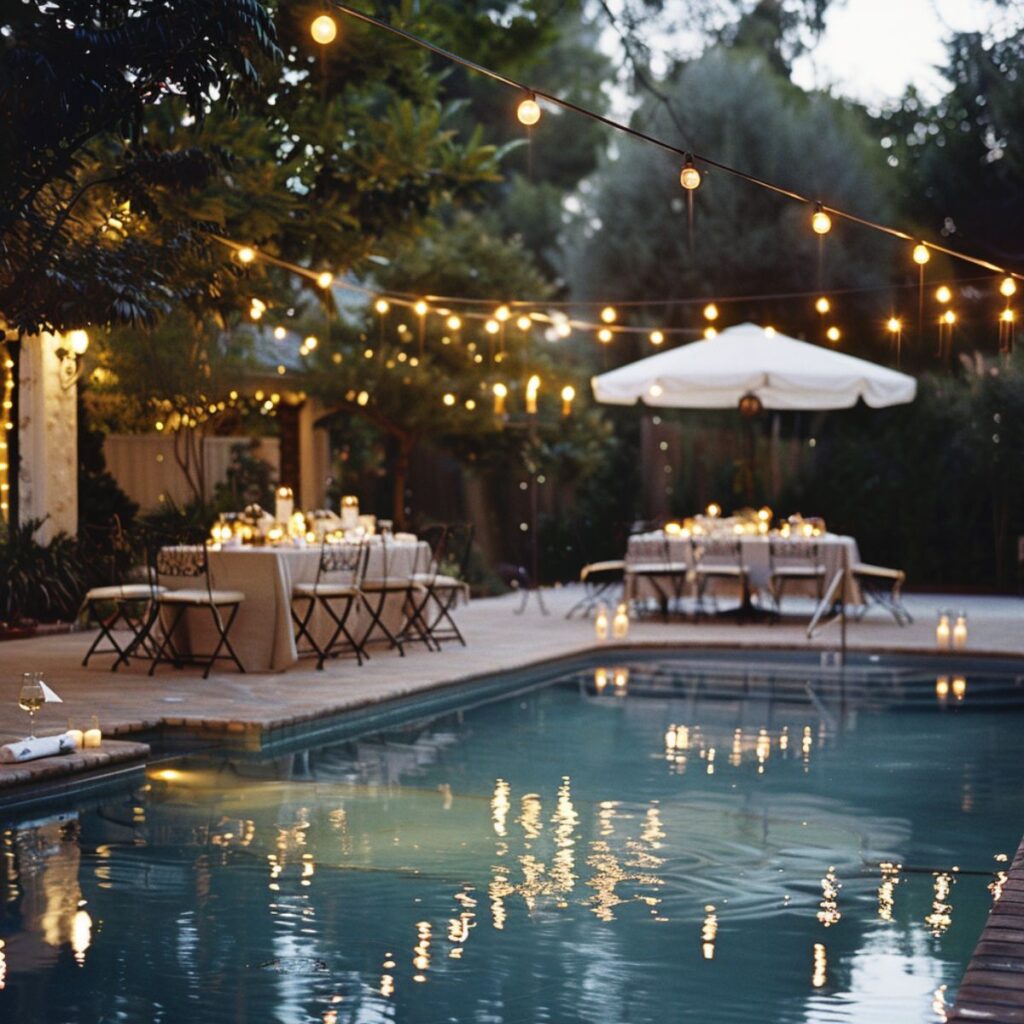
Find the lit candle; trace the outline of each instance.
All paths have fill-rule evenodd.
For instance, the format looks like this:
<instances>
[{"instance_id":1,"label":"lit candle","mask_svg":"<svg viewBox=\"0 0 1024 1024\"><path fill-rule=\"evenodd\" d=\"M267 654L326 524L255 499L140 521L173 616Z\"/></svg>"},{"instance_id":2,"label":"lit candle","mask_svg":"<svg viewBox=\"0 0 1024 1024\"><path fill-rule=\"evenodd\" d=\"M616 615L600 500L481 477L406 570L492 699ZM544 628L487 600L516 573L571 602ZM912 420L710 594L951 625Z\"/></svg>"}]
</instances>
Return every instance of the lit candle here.
<instances>
[{"instance_id":1,"label":"lit candle","mask_svg":"<svg viewBox=\"0 0 1024 1024\"><path fill-rule=\"evenodd\" d=\"M67 734L74 746L76 750L83 748L84 735L82 730L75 728L73 721L69 719L68 724Z\"/></svg>"},{"instance_id":2,"label":"lit candle","mask_svg":"<svg viewBox=\"0 0 1024 1024\"><path fill-rule=\"evenodd\" d=\"M936 628L936 640L937 646L941 649L948 649L950 645L951 633L949 618L948 613L942 612L939 616L938 622Z\"/></svg>"},{"instance_id":3,"label":"lit candle","mask_svg":"<svg viewBox=\"0 0 1024 1024\"><path fill-rule=\"evenodd\" d=\"M594 681L596 692L601 693L606 688L608 681L608 672L606 668L596 668L594 674Z\"/></svg>"},{"instance_id":4,"label":"lit candle","mask_svg":"<svg viewBox=\"0 0 1024 1024\"><path fill-rule=\"evenodd\" d=\"M952 681L952 693L957 701L962 701L966 692L966 679L962 676L956 676Z\"/></svg>"},{"instance_id":5,"label":"lit candle","mask_svg":"<svg viewBox=\"0 0 1024 1024\"><path fill-rule=\"evenodd\" d=\"M957 616L952 632L953 646L957 649L962 649L966 647L968 635L967 620L966 613L961 611Z\"/></svg>"},{"instance_id":6,"label":"lit candle","mask_svg":"<svg viewBox=\"0 0 1024 1024\"><path fill-rule=\"evenodd\" d=\"M721 514L721 506L713 502L706 507L705 513L708 518L718 518Z\"/></svg>"},{"instance_id":7,"label":"lit candle","mask_svg":"<svg viewBox=\"0 0 1024 1024\"><path fill-rule=\"evenodd\" d=\"M288 523L294 512L294 497L292 489L286 486L281 486L277 488L275 496L275 520L279 523Z\"/></svg>"},{"instance_id":8,"label":"lit candle","mask_svg":"<svg viewBox=\"0 0 1024 1024\"><path fill-rule=\"evenodd\" d=\"M359 526L359 500L357 496L351 495L342 496L340 509L343 528L347 530L353 530Z\"/></svg>"},{"instance_id":9,"label":"lit candle","mask_svg":"<svg viewBox=\"0 0 1024 1024\"><path fill-rule=\"evenodd\" d=\"M941 676L936 678L936 685L935 689L937 698L941 701L945 701L949 694L949 676Z\"/></svg>"},{"instance_id":10,"label":"lit candle","mask_svg":"<svg viewBox=\"0 0 1024 1024\"><path fill-rule=\"evenodd\" d=\"M628 684L629 676L629 669L624 667L615 668L613 676L614 684L617 691L621 692L625 690Z\"/></svg>"},{"instance_id":11,"label":"lit candle","mask_svg":"<svg viewBox=\"0 0 1024 1024\"><path fill-rule=\"evenodd\" d=\"M598 641L604 641L608 639L610 623L607 609L603 603L598 606L594 622L595 628L595 634Z\"/></svg>"},{"instance_id":12,"label":"lit candle","mask_svg":"<svg viewBox=\"0 0 1024 1024\"><path fill-rule=\"evenodd\" d=\"M102 734L97 717L93 715L92 722L92 726L84 732L83 739L83 746L86 748L97 748L101 746Z\"/></svg>"},{"instance_id":13,"label":"lit candle","mask_svg":"<svg viewBox=\"0 0 1024 1024\"><path fill-rule=\"evenodd\" d=\"M622 639L627 636L629 628L629 617L627 607L625 603L620 603L617 607L612 623L612 633L615 639Z\"/></svg>"}]
</instances>

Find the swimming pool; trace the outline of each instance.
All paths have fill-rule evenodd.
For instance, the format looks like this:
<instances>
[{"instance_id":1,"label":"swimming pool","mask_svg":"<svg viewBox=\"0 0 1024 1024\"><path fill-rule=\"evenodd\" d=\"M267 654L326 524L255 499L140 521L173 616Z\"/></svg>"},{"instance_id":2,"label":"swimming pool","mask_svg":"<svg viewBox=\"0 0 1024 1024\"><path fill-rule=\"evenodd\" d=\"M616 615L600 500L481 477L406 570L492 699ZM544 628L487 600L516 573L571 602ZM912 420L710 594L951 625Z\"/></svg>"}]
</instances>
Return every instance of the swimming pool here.
<instances>
[{"instance_id":1,"label":"swimming pool","mask_svg":"<svg viewBox=\"0 0 1024 1024\"><path fill-rule=\"evenodd\" d=\"M1024 823L1021 682L1013 677L860 667L841 675L761 661L747 664L669 659L568 671L528 691L432 717L422 705L407 708L408 722L308 748L297 738L263 755L221 752L166 762L151 770L147 785L60 813L5 824L0 850L0 1020L23 1022L408 1022L743 1021L904 1024L940 1020L980 932L1006 856L1012 857Z\"/></svg>"}]
</instances>

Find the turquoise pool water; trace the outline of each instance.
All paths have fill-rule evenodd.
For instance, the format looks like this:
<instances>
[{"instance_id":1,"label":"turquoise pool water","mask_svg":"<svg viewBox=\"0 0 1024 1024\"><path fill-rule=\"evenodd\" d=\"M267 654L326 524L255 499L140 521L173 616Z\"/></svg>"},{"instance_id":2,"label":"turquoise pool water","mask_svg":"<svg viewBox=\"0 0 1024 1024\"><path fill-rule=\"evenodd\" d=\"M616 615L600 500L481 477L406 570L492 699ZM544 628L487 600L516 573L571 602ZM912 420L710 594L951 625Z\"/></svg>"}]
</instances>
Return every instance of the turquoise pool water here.
<instances>
[{"instance_id":1,"label":"turquoise pool water","mask_svg":"<svg viewBox=\"0 0 1024 1024\"><path fill-rule=\"evenodd\" d=\"M1024 830L1019 682L1011 678L945 678L913 671L849 672L846 680L765 666L699 666L681 661L633 665L629 673L578 671L505 699L317 747L261 756L220 754L169 761L151 771L146 785L73 810L4 824L0 850L0 1021L41 1022L424 1022L812 1022L908 1024L941 1020L993 900L991 889Z\"/></svg>"}]
</instances>

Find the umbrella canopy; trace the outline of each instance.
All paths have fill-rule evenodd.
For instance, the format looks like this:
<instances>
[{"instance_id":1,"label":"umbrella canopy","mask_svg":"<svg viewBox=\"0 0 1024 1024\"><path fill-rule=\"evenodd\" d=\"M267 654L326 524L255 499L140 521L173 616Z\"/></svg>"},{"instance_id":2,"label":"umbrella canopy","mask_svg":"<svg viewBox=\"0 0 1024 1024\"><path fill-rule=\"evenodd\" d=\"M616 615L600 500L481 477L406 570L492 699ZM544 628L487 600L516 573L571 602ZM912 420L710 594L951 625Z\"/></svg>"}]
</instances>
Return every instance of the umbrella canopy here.
<instances>
[{"instance_id":1,"label":"umbrella canopy","mask_svg":"<svg viewBox=\"0 0 1024 1024\"><path fill-rule=\"evenodd\" d=\"M917 391L915 378L867 361L788 337L772 330L748 323L725 329L719 335L650 356L591 379L595 400L611 404L630 405L642 400L648 406L680 408L735 408L745 395L756 395L764 408L780 410L823 410L853 407L861 397L869 407L877 408L912 402Z\"/></svg>"}]
</instances>

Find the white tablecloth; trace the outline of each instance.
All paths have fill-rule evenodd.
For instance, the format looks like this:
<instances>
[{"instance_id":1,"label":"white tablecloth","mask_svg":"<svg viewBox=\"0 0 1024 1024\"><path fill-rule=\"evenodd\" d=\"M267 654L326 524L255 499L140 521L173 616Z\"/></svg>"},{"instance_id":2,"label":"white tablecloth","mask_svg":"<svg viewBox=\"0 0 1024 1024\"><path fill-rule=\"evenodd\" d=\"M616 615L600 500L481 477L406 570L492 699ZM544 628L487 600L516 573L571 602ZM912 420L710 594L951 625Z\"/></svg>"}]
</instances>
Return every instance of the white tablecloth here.
<instances>
[{"instance_id":1,"label":"white tablecloth","mask_svg":"<svg viewBox=\"0 0 1024 1024\"><path fill-rule=\"evenodd\" d=\"M648 580L630 573L630 565L648 565L666 561L665 535L661 531L630 536L626 557L626 596L632 600L660 596L657 588ZM822 587L826 591L844 564L843 553L847 555L846 566L851 567L861 561L856 540L850 536L827 534L816 538L790 538L790 544L817 545L820 563L827 569ZM747 570L752 593L767 593L770 580L769 538L762 535L741 535L740 540L743 565ZM668 540L668 561L694 568L692 549L689 539L671 536ZM786 595L816 596L816 582L789 579L786 583ZM859 605L864 602L859 587L851 575L847 577L846 604ZM728 583L716 579L711 585L719 588L718 593L727 593Z\"/></svg>"},{"instance_id":2,"label":"white tablecloth","mask_svg":"<svg viewBox=\"0 0 1024 1024\"><path fill-rule=\"evenodd\" d=\"M320 558L320 548L250 547L210 551L208 558L213 589L242 591L246 596L228 636L246 671L283 671L298 660L291 614L291 595L294 584L315 582ZM208 609L189 609L175 637L176 646L184 652L210 653L216 643L216 635ZM427 544L420 541L393 541L387 545L387 576L398 577L425 570L431 553ZM401 594L388 597L382 618L393 632L403 625ZM373 579L382 575L384 554L381 543L371 543L366 577ZM354 607L347 626L357 638L369 626L369 616L362 607ZM159 583L173 589L204 587L202 579L162 576ZM312 620L313 633L320 643L329 638L327 617L318 609Z\"/></svg>"}]
</instances>

